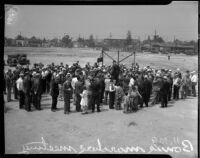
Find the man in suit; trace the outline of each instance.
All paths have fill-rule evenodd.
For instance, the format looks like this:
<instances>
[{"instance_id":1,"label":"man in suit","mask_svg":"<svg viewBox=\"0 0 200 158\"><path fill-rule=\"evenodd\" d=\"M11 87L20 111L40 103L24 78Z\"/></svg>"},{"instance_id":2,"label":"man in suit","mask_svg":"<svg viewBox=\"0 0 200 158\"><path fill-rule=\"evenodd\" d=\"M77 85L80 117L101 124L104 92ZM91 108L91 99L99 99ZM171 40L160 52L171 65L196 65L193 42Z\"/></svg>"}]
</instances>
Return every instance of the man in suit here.
<instances>
[{"instance_id":1,"label":"man in suit","mask_svg":"<svg viewBox=\"0 0 200 158\"><path fill-rule=\"evenodd\" d=\"M63 87L64 101L64 114L69 114L70 110L70 101L71 93L72 89L71 84L70 74L68 73L66 77L66 81L64 82Z\"/></svg>"},{"instance_id":2,"label":"man in suit","mask_svg":"<svg viewBox=\"0 0 200 158\"><path fill-rule=\"evenodd\" d=\"M14 70L13 72L13 76L12 81L13 83L12 87L13 85L14 99L18 99L18 92L16 84L17 79L19 78L19 74L17 70Z\"/></svg>"},{"instance_id":3,"label":"man in suit","mask_svg":"<svg viewBox=\"0 0 200 158\"><path fill-rule=\"evenodd\" d=\"M6 74L6 78L4 79L6 79L6 83L7 95L7 102L10 102L11 100L11 96L12 82L12 73L10 68Z\"/></svg>"},{"instance_id":4,"label":"man in suit","mask_svg":"<svg viewBox=\"0 0 200 158\"><path fill-rule=\"evenodd\" d=\"M25 110L27 111L31 111L31 103L30 105L31 101L31 80L29 72L26 72L25 75L23 83L24 81L24 87L25 101Z\"/></svg>"},{"instance_id":5,"label":"man in suit","mask_svg":"<svg viewBox=\"0 0 200 158\"><path fill-rule=\"evenodd\" d=\"M51 88L50 93L52 97L52 104L51 111L54 112L57 110L57 100L59 93L59 85L58 87L59 79L59 75L56 75L58 76L54 76L56 77L52 79L51 84Z\"/></svg>"},{"instance_id":6,"label":"man in suit","mask_svg":"<svg viewBox=\"0 0 200 158\"><path fill-rule=\"evenodd\" d=\"M113 61L113 65L111 69L111 75L113 80L116 80L116 83L118 83L118 79L120 71L120 67L119 66L116 62L117 61Z\"/></svg>"},{"instance_id":7,"label":"man in suit","mask_svg":"<svg viewBox=\"0 0 200 158\"><path fill-rule=\"evenodd\" d=\"M170 84L167 80L167 76L164 76L162 81L160 90L161 102L161 107L167 107L168 101L168 96L170 88Z\"/></svg>"},{"instance_id":8,"label":"man in suit","mask_svg":"<svg viewBox=\"0 0 200 158\"><path fill-rule=\"evenodd\" d=\"M148 76L146 74L144 77L144 84L143 82L144 86L144 90L143 99L146 106L147 107L148 107L148 103L149 101L152 88L152 83L148 80Z\"/></svg>"},{"instance_id":9,"label":"man in suit","mask_svg":"<svg viewBox=\"0 0 200 158\"><path fill-rule=\"evenodd\" d=\"M36 73L35 76L32 81L33 81L32 86L33 98L35 107L37 110L41 110L41 101L42 89L42 85L41 80L40 73Z\"/></svg>"},{"instance_id":10,"label":"man in suit","mask_svg":"<svg viewBox=\"0 0 200 158\"><path fill-rule=\"evenodd\" d=\"M160 94L161 80L160 78L162 77L158 74L156 74L156 76L153 81L152 85L153 87L152 88L153 94L153 98L151 104L152 105L154 105L158 103L159 102Z\"/></svg>"},{"instance_id":11,"label":"man in suit","mask_svg":"<svg viewBox=\"0 0 200 158\"><path fill-rule=\"evenodd\" d=\"M91 80L91 84L92 98L91 97L92 101L91 99L92 112L94 112L95 108L95 104L97 104L97 112L100 112L100 102L99 97L100 89L100 85L97 79L98 78L92 78Z\"/></svg>"},{"instance_id":12,"label":"man in suit","mask_svg":"<svg viewBox=\"0 0 200 158\"><path fill-rule=\"evenodd\" d=\"M82 84L80 76L77 76L77 80L78 80L75 84L75 89L76 103L76 111L79 112L81 111L81 104L80 106L81 99L81 95L80 94L82 93L83 87L83 82Z\"/></svg>"}]
</instances>

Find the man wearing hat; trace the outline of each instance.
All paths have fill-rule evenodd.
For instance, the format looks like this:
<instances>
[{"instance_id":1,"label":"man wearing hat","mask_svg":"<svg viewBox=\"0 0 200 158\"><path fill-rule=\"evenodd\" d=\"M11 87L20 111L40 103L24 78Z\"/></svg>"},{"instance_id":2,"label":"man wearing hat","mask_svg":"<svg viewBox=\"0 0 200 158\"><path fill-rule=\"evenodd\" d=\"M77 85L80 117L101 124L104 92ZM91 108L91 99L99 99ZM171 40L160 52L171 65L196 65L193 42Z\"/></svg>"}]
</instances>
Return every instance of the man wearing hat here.
<instances>
[{"instance_id":1,"label":"man wearing hat","mask_svg":"<svg viewBox=\"0 0 200 158\"><path fill-rule=\"evenodd\" d=\"M23 80L24 85L24 89L25 99L25 110L27 111L31 111L31 103L30 105L31 101L31 80L29 72L28 71L25 73L24 82Z\"/></svg>"},{"instance_id":2,"label":"man wearing hat","mask_svg":"<svg viewBox=\"0 0 200 158\"><path fill-rule=\"evenodd\" d=\"M12 82L12 73L10 68L6 74L6 78L5 79L6 83L7 95L7 102L10 102L11 100L11 96Z\"/></svg>"},{"instance_id":3,"label":"man wearing hat","mask_svg":"<svg viewBox=\"0 0 200 158\"><path fill-rule=\"evenodd\" d=\"M20 109L24 108L25 99L24 92L24 86L23 82L24 74L23 73L20 73L19 77L20 76L18 80L16 81L17 87L19 94L19 107Z\"/></svg>"},{"instance_id":4,"label":"man wearing hat","mask_svg":"<svg viewBox=\"0 0 200 158\"><path fill-rule=\"evenodd\" d=\"M115 60L113 61L113 65L111 69L111 75L113 80L116 80L116 84L118 81L119 74L120 72L120 68L118 64L117 64Z\"/></svg>"},{"instance_id":5,"label":"man wearing hat","mask_svg":"<svg viewBox=\"0 0 200 158\"><path fill-rule=\"evenodd\" d=\"M193 71L192 73L191 71L191 76L192 90L192 94L195 98L196 96L196 88L195 88L197 84L198 80L197 75L196 76L195 71Z\"/></svg>"},{"instance_id":6,"label":"man wearing hat","mask_svg":"<svg viewBox=\"0 0 200 158\"><path fill-rule=\"evenodd\" d=\"M168 101L168 96L169 92L170 84L167 80L167 76L164 76L162 82L160 90L161 103L161 107L167 107Z\"/></svg>"},{"instance_id":7,"label":"man wearing hat","mask_svg":"<svg viewBox=\"0 0 200 158\"><path fill-rule=\"evenodd\" d=\"M81 99L81 95L80 94L82 93L83 89L83 82L81 80L80 76L77 76L77 82L75 84L75 89L76 103L76 111L79 112L81 111L81 104L80 106Z\"/></svg>"},{"instance_id":8,"label":"man wearing hat","mask_svg":"<svg viewBox=\"0 0 200 158\"><path fill-rule=\"evenodd\" d=\"M71 85L70 73L68 73L66 77L66 81L64 82L63 87L64 101L64 114L71 112L70 111L70 101L72 88Z\"/></svg>"},{"instance_id":9,"label":"man wearing hat","mask_svg":"<svg viewBox=\"0 0 200 158\"><path fill-rule=\"evenodd\" d=\"M149 101L152 88L152 83L148 80L148 76L146 74L144 77L144 84L143 82L144 86L144 90L143 99L146 106L147 107L148 107L148 103Z\"/></svg>"},{"instance_id":10,"label":"man wearing hat","mask_svg":"<svg viewBox=\"0 0 200 158\"><path fill-rule=\"evenodd\" d=\"M97 112L100 112L100 102L99 97L100 89L100 85L98 81L97 82L97 78L93 78L91 81L91 89L92 95L91 102L92 112L94 112L95 108L95 104L97 104Z\"/></svg>"},{"instance_id":11,"label":"man wearing hat","mask_svg":"<svg viewBox=\"0 0 200 158\"><path fill-rule=\"evenodd\" d=\"M33 103L35 107L37 110L41 110L41 101L42 89L42 85L41 80L40 73L36 73L35 76L32 81L32 87L33 99Z\"/></svg>"},{"instance_id":12,"label":"man wearing hat","mask_svg":"<svg viewBox=\"0 0 200 158\"><path fill-rule=\"evenodd\" d=\"M57 110L57 100L59 93L59 85L58 87L59 79L59 75L56 75L51 81L51 87L50 94L52 97L52 102L51 111L54 112Z\"/></svg>"},{"instance_id":13,"label":"man wearing hat","mask_svg":"<svg viewBox=\"0 0 200 158\"><path fill-rule=\"evenodd\" d=\"M16 70L13 71L13 76L12 81L13 85L11 86L13 86L14 98L14 99L18 99L18 92L16 84L16 82L19 77L19 72Z\"/></svg>"},{"instance_id":14,"label":"man wearing hat","mask_svg":"<svg viewBox=\"0 0 200 158\"><path fill-rule=\"evenodd\" d=\"M178 98L179 100L179 92L181 81L181 80L178 73L175 73L175 77L173 83L174 94L173 95L173 99L177 100Z\"/></svg>"},{"instance_id":15,"label":"man wearing hat","mask_svg":"<svg viewBox=\"0 0 200 158\"><path fill-rule=\"evenodd\" d=\"M159 102L160 94L160 88L161 84L160 75L158 74L157 73L154 79L152 84L153 98L151 104L152 105L157 104Z\"/></svg>"}]
</instances>

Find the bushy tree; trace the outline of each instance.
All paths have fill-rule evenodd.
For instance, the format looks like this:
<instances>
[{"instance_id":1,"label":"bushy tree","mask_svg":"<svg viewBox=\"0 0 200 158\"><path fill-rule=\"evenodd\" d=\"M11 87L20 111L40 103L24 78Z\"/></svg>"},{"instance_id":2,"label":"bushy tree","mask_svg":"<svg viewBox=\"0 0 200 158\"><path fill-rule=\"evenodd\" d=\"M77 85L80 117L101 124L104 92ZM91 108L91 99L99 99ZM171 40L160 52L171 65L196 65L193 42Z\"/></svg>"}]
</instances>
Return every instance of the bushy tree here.
<instances>
[{"instance_id":1,"label":"bushy tree","mask_svg":"<svg viewBox=\"0 0 200 158\"><path fill-rule=\"evenodd\" d=\"M63 46L66 47L72 47L72 37L71 39L69 35L64 35L62 39L61 40Z\"/></svg>"}]
</instances>

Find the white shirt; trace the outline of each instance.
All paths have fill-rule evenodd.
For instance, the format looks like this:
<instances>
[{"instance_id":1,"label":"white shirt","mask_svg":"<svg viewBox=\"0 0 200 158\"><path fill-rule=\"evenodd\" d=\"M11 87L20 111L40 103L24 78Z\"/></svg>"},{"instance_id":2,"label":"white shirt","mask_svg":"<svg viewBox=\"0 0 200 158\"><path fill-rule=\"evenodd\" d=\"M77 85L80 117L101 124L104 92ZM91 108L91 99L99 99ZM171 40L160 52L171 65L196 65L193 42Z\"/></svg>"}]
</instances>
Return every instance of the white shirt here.
<instances>
[{"instance_id":1,"label":"white shirt","mask_svg":"<svg viewBox=\"0 0 200 158\"><path fill-rule=\"evenodd\" d=\"M20 77L16 82L17 86L16 84L18 90L21 91L24 89L23 83L23 79Z\"/></svg>"},{"instance_id":2,"label":"white shirt","mask_svg":"<svg viewBox=\"0 0 200 158\"><path fill-rule=\"evenodd\" d=\"M129 83L129 87L132 87L134 85L135 81L133 78L131 78Z\"/></svg>"},{"instance_id":3,"label":"white shirt","mask_svg":"<svg viewBox=\"0 0 200 158\"><path fill-rule=\"evenodd\" d=\"M109 91L110 81L110 79L106 78L105 81L105 91Z\"/></svg>"},{"instance_id":4,"label":"white shirt","mask_svg":"<svg viewBox=\"0 0 200 158\"><path fill-rule=\"evenodd\" d=\"M114 84L112 86L110 83L109 90L110 92L114 92L116 88Z\"/></svg>"},{"instance_id":5,"label":"white shirt","mask_svg":"<svg viewBox=\"0 0 200 158\"><path fill-rule=\"evenodd\" d=\"M198 75L193 75L191 78L191 82L193 82L197 83L197 79L198 81L197 76Z\"/></svg>"},{"instance_id":6,"label":"white shirt","mask_svg":"<svg viewBox=\"0 0 200 158\"><path fill-rule=\"evenodd\" d=\"M75 88L75 84L78 80L77 81L77 77L76 77L72 78L72 80L71 85L74 90Z\"/></svg>"},{"instance_id":7,"label":"white shirt","mask_svg":"<svg viewBox=\"0 0 200 158\"><path fill-rule=\"evenodd\" d=\"M45 76L45 72L43 70L41 74L42 76L43 79Z\"/></svg>"}]
</instances>

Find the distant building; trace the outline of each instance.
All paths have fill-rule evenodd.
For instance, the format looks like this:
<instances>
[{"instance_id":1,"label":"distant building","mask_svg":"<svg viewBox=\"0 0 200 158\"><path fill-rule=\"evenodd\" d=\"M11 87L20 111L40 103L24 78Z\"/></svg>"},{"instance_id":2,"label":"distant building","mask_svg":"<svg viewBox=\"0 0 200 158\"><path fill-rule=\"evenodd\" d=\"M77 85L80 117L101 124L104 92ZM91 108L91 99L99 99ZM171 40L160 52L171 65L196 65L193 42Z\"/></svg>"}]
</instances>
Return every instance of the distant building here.
<instances>
[{"instance_id":1,"label":"distant building","mask_svg":"<svg viewBox=\"0 0 200 158\"><path fill-rule=\"evenodd\" d=\"M166 52L178 53L193 54L195 51L195 47L192 45L179 45L172 43L152 43L151 46L151 50L158 52L168 53Z\"/></svg>"},{"instance_id":2,"label":"distant building","mask_svg":"<svg viewBox=\"0 0 200 158\"><path fill-rule=\"evenodd\" d=\"M27 38L24 37L20 35L19 34L16 38L15 43L16 41L16 46L23 47L28 46L29 43Z\"/></svg>"},{"instance_id":3,"label":"distant building","mask_svg":"<svg viewBox=\"0 0 200 158\"><path fill-rule=\"evenodd\" d=\"M50 47L51 45L51 43L49 42L42 42L41 46L42 44L42 47Z\"/></svg>"},{"instance_id":4,"label":"distant building","mask_svg":"<svg viewBox=\"0 0 200 158\"><path fill-rule=\"evenodd\" d=\"M76 48L83 48L84 46L84 44L80 42L76 41L71 42L73 43L73 47Z\"/></svg>"},{"instance_id":5,"label":"distant building","mask_svg":"<svg viewBox=\"0 0 200 158\"><path fill-rule=\"evenodd\" d=\"M28 40L24 39L17 39L16 42L16 46L24 47L29 45L29 44Z\"/></svg>"}]
</instances>

